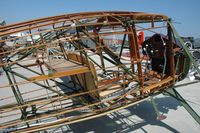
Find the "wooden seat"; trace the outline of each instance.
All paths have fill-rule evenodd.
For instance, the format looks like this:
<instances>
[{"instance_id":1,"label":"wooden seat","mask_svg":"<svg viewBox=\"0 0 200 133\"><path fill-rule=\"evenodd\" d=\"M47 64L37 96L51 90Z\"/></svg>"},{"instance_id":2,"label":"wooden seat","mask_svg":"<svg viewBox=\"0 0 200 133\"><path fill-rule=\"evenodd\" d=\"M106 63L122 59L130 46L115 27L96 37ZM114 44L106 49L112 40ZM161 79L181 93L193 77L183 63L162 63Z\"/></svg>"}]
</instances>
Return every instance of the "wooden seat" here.
<instances>
[{"instance_id":1,"label":"wooden seat","mask_svg":"<svg viewBox=\"0 0 200 133\"><path fill-rule=\"evenodd\" d=\"M89 68L80 64L72 62L73 61L69 61L64 59L52 59L54 60L50 60L50 62L46 62L44 63L48 69L52 71L50 72L49 70L49 73L47 74L42 75L29 78L28 80L31 81L37 81L50 79L55 78L59 78L61 77L74 75L79 74L86 73L90 72Z\"/></svg>"},{"instance_id":2,"label":"wooden seat","mask_svg":"<svg viewBox=\"0 0 200 133\"><path fill-rule=\"evenodd\" d=\"M82 65L79 63L74 63L74 62L63 59L52 59L54 60L49 60L51 61L46 63L47 68L54 71L55 72L61 72L70 71L75 70L73 71L80 70L88 70L88 67L86 67Z\"/></svg>"}]
</instances>

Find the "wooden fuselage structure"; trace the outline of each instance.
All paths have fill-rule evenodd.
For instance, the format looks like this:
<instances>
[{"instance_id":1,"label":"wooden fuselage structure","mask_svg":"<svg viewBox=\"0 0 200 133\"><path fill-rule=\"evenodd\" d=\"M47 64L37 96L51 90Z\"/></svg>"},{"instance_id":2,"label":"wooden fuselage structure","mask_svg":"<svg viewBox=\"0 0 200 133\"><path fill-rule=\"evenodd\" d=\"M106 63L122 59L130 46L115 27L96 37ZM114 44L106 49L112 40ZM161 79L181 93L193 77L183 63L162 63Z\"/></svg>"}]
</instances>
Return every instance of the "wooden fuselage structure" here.
<instances>
[{"instance_id":1,"label":"wooden fuselage structure","mask_svg":"<svg viewBox=\"0 0 200 133\"><path fill-rule=\"evenodd\" d=\"M30 132L43 130L56 127L65 124L69 124L101 116L135 104L144 100L150 95L160 93L185 77L189 68L189 61L175 41L175 37L169 23L167 16L156 14L151 14L139 12L88 12L84 13L70 14L44 18L0 27L1 59L1 66L4 71L3 76L0 77L0 87L1 91L0 95L0 109L1 119L0 128L6 130L20 132ZM138 44L139 41L138 32L143 31L146 36L150 36L142 44ZM18 33L24 33L17 37ZM108 44L106 40L112 40ZM6 76L7 81L3 82ZM7 96L6 91L9 91ZM13 44L8 46L6 44Z\"/></svg>"}]
</instances>

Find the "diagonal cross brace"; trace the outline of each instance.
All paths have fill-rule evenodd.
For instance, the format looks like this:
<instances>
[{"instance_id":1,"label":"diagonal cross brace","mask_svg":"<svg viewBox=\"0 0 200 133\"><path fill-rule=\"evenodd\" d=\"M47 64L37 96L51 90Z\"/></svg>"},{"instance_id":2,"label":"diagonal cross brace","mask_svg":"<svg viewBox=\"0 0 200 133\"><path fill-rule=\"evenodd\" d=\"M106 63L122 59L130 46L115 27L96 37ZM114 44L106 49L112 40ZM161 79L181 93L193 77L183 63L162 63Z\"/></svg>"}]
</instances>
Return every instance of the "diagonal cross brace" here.
<instances>
[{"instance_id":1,"label":"diagonal cross brace","mask_svg":"<svg viewBox=\"0 0 200 133\"><path fill-rule=\"evenodd\" d=\"M176 88L172 88L165 90L163 94L166 95L168 95L174 98L179 101L188 112L195 120L199 125L200 123L200 117L192 108L186 101L175 89Z\"/></svg>"}]
</instances>

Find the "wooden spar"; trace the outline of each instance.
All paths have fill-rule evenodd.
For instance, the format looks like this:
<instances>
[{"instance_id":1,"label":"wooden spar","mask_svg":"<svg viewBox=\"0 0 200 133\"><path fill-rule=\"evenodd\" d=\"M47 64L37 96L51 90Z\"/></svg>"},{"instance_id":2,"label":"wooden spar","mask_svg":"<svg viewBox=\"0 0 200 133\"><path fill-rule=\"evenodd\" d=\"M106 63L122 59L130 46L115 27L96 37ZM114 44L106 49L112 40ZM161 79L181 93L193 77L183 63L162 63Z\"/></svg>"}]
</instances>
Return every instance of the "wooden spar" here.
<instances>
[{"instance_id":1,"label":"wooden spar","mask_svg":"<svg viewBox=\"0 0 200 133\"><path fill-rule=\"evenodd\" d=\"M145 43L139 46L137 42L138 38L137 31L149 31L154 30L152 34L158 33L155 31L161 29L166 29L169 25L158 25L158 22L168 21L165 15L136 12L88 12L86 13L68 14L38 19L20 23L0 27L0 43L6 42L4 46L0 47L1 66L5 67L4 72L16 75L8 84L0 84L0 94L9 87L18 87L23 102L19 104L13 101L14 95L11 94L1 99L4 103L0 107L0 112L2 116L0 119L0 128L5 129L12 127L14 132L31 132L44 130L64 124L69 124L105 115L114 111L119 110L143 101L150 95L166 90L173 84L172 80L177 81L174 70L174 65L172 61L170 64L170 73L166 72L162 73L162 64L156 64L152 60L154 57L144 51ZM171 31L168 28L169 49L171 55L170 60L175 57L172 56L173 46ZM154 25L151 27L142 27L139 25L147 23ZM12 45L7 47L6 43L12 41ZM151 52L156 54L155 49L147 50ZM123 44L123 51L117 52ZM86 109L88 112L81 112ZM158 43L153 43L156 47ZM162 49L160 53L162 59ZM128 98L129 95L134 98ZM72 112L78 112L76 115ZM21 34L20 37L15 35ZM23 112L19 111L23 108ZM74 89L66 87L69 86ZM27 117L19 116L23 115Z\"/></svg>"}]
</instances>

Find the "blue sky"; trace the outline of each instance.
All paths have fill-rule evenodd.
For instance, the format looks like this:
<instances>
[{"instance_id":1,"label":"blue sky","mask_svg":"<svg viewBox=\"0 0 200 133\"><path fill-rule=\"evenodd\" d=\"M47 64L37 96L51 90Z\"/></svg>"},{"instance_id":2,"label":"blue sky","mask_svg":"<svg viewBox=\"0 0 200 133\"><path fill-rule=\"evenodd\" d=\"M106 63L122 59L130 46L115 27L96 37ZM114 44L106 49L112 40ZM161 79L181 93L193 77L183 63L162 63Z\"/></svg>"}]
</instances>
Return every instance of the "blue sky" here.
<instances>
[{"instance_id":1,"label":"blue sky","mask_svg":"<svg viewBox=\"0 0 200 133\"><path fill-rule=\"evenodd\" d=\"M196 38L200 38L200 0L0 0L0 19L4 19L9 24L23 21L38 18L57 15L62 14L79 12L94 11L139 11L153 13L159 13L164 14L170 17L178 23L174 23L175 27L182 36L193 36Z\"/></svg>"}]
</instances>

